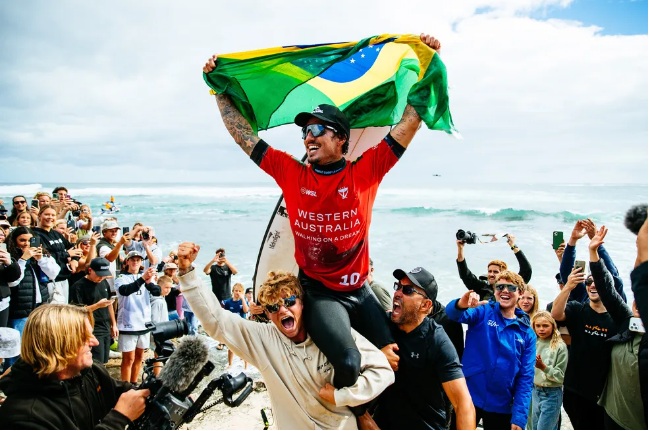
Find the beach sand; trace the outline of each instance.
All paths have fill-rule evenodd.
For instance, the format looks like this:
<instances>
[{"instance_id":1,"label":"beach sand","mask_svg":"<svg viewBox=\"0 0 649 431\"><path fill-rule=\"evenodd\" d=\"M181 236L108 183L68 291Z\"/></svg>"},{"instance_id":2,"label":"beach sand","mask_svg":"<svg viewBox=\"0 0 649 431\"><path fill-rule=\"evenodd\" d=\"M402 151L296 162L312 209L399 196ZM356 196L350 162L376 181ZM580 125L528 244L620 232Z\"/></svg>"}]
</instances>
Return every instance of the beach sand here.
<instances>
[{"instance_id":1,"label":"beach sand","mask_svg":"<svg viewBox=\"0 0 649 431\"><path fill-rule=\"evenodd\" d=\"M242 361L235 356L232 367L228 368L227 357L227 348L222 350L216 349L216 342L209 337L204 336L209 346L209 360L215 365L215 369L209 377L203 379L196 392L198 393L213 379L228 371L233 377L243 371L249 377L253 379L254 390L239 406L233 408L220 403L197 415L191 423L183 425L180 429L213 430L249 430L253 429L260 430L264 428L260 410L265 409L270 412L270 402L266 388L260 373L255 367L248 365L248 369L244 370ZM109 360L106 366L113 377L119 379L121 358ZM562 419L561 430L573 430L568 417L562 408ZM222 398L218 390L206 405L210 402ZM271 425L268 429L274 429L272 416L267 417ZM147 351L145 358L153 357L152 351Z\"/></svg>"}]
</instances>

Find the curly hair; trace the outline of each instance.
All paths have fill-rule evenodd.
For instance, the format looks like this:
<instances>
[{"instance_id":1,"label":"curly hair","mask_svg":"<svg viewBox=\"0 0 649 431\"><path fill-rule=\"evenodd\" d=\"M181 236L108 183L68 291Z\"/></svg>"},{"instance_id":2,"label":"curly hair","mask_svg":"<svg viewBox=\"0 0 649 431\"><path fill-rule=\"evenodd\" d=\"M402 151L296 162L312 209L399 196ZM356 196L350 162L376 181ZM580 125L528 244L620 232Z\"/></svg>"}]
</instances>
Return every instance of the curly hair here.
<instances>
[{"instance_id":1,"label":"curly hair","mask_svg":"<svg viewBox=\"0 0 649 431\"><path fill-rule=\"evenodd\" d=\"M266 281L259 287L258 298L259 305L264 306L267 304L274 304L279 302L281 298L288 297L294 295L298 297L302 297L303 291L298 279L295 275L289 272L281 271L269 271Z\"/></svg>"},{"instance_id":2,"label":"curly hair","mask_svg":"<svg viewBox=\"0 0 649 431\"><path fill-rule=\"evenodd\" d=\"M513 271L506 270L499 273L496 279L497 284L499 280L504 280L517 286L518 288L518 292L520 295L524 291L526 286L521 276Z\"/></svg>"}]
</instances>

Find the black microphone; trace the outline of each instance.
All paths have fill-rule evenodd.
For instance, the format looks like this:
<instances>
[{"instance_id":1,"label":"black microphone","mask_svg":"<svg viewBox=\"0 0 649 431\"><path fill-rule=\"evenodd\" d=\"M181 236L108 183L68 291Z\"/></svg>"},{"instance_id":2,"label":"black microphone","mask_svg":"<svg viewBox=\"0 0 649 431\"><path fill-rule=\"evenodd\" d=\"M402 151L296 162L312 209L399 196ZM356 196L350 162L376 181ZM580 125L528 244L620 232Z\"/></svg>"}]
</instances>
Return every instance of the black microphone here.
<instances>
[{"instance_id":1,"label":"black microphone","mask_svg":"<svg viewBox=\"0 0 649 431\"><path fill-rule=\"evenodd\" d=\"M647 204L639 204L641 205L636 205L630 208L625 215L624 226L637 236L640 229L647 218Z\"/></svg>"},{"instance_id":2,"label":"black microphone","mask_svg":"<svg viewBox=\"0 0 649 431\"><path fill-rule=\"evenodd\" d=\"M208 360L208 347L198 336L185 336L181 340L177 348L171 355L159 374L159 379L163 385L175 392L182 392L188 388L198 374L206 364Z\"/></svg>"}]
</instances>

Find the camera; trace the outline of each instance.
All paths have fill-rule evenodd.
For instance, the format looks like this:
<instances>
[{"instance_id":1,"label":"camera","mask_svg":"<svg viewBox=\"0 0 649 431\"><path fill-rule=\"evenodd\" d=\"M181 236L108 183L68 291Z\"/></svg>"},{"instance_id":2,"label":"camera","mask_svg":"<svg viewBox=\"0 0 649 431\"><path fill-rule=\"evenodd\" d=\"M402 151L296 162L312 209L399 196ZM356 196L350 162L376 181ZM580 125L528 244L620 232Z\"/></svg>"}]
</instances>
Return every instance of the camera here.
<instances>
[{"instance_id":1,"label":"camera","mask_svg":"<svg viewBox=\"0 0 649 431\"><path fill-rule=\"evenodd\" d=\"M150 239L150 235L148 229L142 231L141 238L144 240L148 240Z\"/></svg>"},{"instance_id":2,"label":"camera","mask_svg":"<svg viewBox=\"0 0 649 431\"><path fill-rule=\"evenodd\" d=\"M471 232L467 230L467 231L460 229L459 229L456 234L456 239L461 241L466 244L474 244L477 242L478 238L476 234Z\"/></svg>"},{"instance_id":3,"label":"camera","mask_svg":"<svg viewBox=\"0 0 649 431\"><path fill-rule=\"evenodd\" d=\"M195 347L187 347L198 342L194 339L190 341L186 338L181 341L177 352L178 356L173 364L175 347L169 340L188 333L188 325L183 319L159 323L150 322L145 325L150 331L154 340L158 357L145 360L143 380L138 389L150 389L150 395L147 399L144 414L134 421L133 429L149 430L154 429L163 430L180 428L183 424L191 422L196 415L222 402L231 407L236 407L242 403L253 390L252 379L241 373L236 378L226 373L212 380L194 401L189 397L203 379L215 369L215 365L207 360L207 347L201 347L205 351L204 363L188 357ZM190 381L188 377L185 385L175 386L179 379L186 379L186 375L180 375L178 379L172 377L182 369L197 369L198 371ZM155 362L162 362L169 366L168 374L163 367L158 379L152 372ZM206 405L206 403L217 389L221 390L222 398ZM237 398L232 397L238 393ZM163 373L167 373L164 379ZM202 345L199 340L198 345Z\"/></svg>"}]
</instances>

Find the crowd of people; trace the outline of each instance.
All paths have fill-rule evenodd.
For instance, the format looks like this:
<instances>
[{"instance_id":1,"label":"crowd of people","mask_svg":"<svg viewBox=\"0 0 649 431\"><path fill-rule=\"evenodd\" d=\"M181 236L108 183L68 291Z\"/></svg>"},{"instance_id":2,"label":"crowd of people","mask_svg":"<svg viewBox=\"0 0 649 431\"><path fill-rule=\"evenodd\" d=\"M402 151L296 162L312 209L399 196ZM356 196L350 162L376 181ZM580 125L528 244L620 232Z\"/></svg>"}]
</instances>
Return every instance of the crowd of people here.
<instances>
[{"instance_id":1,"label":"crowd of people","mask_svg":"<svg viewBox=\"0 0 649 431\"><path fill-rule=\"evenodd\" d=\"M254 293L230 281L237 270L220 247L203 268L212 285L203 285L196 262L201 246L184 241L164 259L153 228L140 223L125 228L111 215L95 226L90 208L71 199L64 187L35 195L29 207L25 196L15 196L0 238L8 248L0 251L0 325L23 335L19 358L8 354L0 387L7 397L0 409L2 427L60 428L123 427L142 413L148 392L134 390L150 340L148 323L184 317L192 335L201 328L223 348L259 369L266 384L278 429L475 429L480 422L483 429L558 429L563 405L574 429L647 429L647 362L647 209L637 229L637 257L631 277L635 301L628 307L619 272L604 245L608 230L589 219L576 221L567 243L556 244L558 296L543 310L531 281L532 266L510 233L506 240L520 267L513 272L501 256L487 263L486 275L476 276L469 268L465 254L466 239L457 239L457 273L467 290L444 306L437 299L438 287L434 275L420 265L409 271L394 269L394 292L386 293L374 277L369 251L369 232L373 202L382 179L404 153L422 124L418 106L405 105L401 121L376 145L353 162L343 158L349 148L350 122L334 105L322 104L295 117L308 156L303 163L263 141L229 95L219 93L215 97L226 129L248 157L275 180L283 192L294 238L297 275L278 267ZM104 366L114 340L121 355L121 381L108 377ZM588 236L589 265L576 261L576 244ZM208 75L217 67L218 56L209 58L202 70ZM421 42L438 51L439 41L422 33Z\"/></svg>"}]
</instances>

